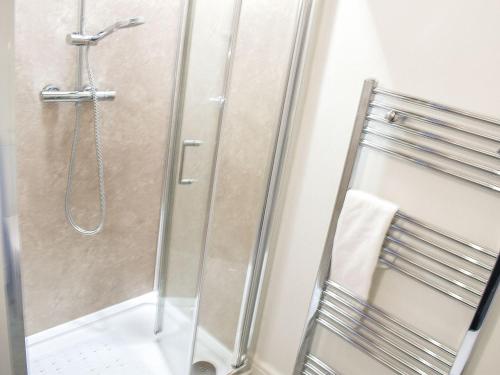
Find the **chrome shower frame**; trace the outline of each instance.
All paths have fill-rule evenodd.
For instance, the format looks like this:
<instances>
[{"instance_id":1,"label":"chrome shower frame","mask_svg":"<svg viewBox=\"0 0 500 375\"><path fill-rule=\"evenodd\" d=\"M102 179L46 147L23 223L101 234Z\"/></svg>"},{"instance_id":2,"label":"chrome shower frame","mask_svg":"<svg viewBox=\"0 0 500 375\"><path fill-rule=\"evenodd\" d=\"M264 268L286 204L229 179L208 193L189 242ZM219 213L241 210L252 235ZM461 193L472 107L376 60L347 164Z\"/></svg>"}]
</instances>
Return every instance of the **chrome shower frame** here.
<instances>
[{"instance_id":1,"label":"chrome shower frame","mask_svg":"<svg viewBox=\"0 0 500 375\"><path fill-rule=\"evenodd\" d=\"M295 113L295 109L300 91L312 21L315 14L313 10L318 2L314 0L300 0L297 9L293 40L287 71L287 81L284 89L277 134L274 143L270 170L266 186L266 193L260 219L260 223L253 251L248 265L233 353L232 365L233 369L230 374L239 374L248 370L251 366L249 354L253 344L253 333L259 308L259 301L264 280L266 265L269 256L271 232L277 217L276 209L279 191ZM192 7L192 0L186 0L179 46L169 142L166 160L157 247L157 263L155 279L155 290L159 291L159 298L166 298L163 291L167 278L168 241L171 235L169 227L172 219L170 213L173 206L173 193L177 179L176 167L179 163L178 152L181 128L180 116L182 105L182 93L186 86L183 80L185 63L189 55L189 30ZM242 0L236 0L224 83L225 93L230 83L232 67L232 58L237 37ZM217 158L218 136L217 134L214 165L210 178L212 182L209 195L212 202L214 198L214 187L217 183ZM203 264L198 276L197 306L202 293L201 287L203 283ZM224 93L219 114L219 135L223 120L225 99ZM205 233L203 244L202 264L206 251L207 237L210 233ZM209 207L208 220L205 231L209 230L213 210ZM156 332L162 331L162 322L157 320ZM194 354L195 335L192 343L191 358ZM195 325L198 326L198 311L195 318ZM156 316L162 316L161 310Z\"/></svg>"},{"instance_id":2,"label":"chrome shower frame","mask_svg":"<svg viewBox=\"0 0 500 375\"><path fill-rule=\"evenodd\" d=\"M248 267L233 355L233 368L244 368L248 360L248 352L252 345L256 317L258 312L261 293L264 282L265 272L270 250L270 240L274 222L278 217L277 206L278 196L282 182L286 157L288 151L293 124L302 83L310 33L313 23L315 0L301 0L298 7L292 49L290 54L287 77L287 82L283 94L283 99L281 107L278 132L274 143L272 167L267 181L265 203L261 215L260 225L256 240L256 246L252 253Z\"/></svg>"}]
</instances>

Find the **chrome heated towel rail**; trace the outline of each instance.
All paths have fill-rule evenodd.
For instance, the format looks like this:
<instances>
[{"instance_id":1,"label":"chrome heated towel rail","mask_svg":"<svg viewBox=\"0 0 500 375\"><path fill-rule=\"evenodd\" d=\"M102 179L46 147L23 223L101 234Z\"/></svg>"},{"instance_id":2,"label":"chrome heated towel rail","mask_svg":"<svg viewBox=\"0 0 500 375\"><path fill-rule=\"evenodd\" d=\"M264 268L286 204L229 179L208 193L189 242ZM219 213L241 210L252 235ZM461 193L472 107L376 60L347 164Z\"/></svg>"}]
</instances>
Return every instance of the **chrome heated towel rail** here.
<instances>
[{"instance_id":1,"label":"chrome heated towel rail","mask_svg":"<svg viewBox=\"0 0 500 375\"><path fill-rule=\"evenodd\" d=\"M316 329L320 326L399 375L428 374L457 375L462 373L469 358L499 282L500 264L497 251L461 237L402 211L398 211L386 235L379 259L379 263L473 310L474 317L459 349L452 348L429 334L413 327L402 317L398 317L367 301L362 300L337 283L329 280L331 253L335 231L346 193L351 184L360 148L368 149L426 169L487 191L496 199L500 190L500 121L459 109L377 87L376 80L365 80L350 145L310 306L307 323L295 367L294 375L330 375L339 373L313 353L312 344ZM467 120L475 123L474 127L464 126Z\"/></svg>"}]
</instances>

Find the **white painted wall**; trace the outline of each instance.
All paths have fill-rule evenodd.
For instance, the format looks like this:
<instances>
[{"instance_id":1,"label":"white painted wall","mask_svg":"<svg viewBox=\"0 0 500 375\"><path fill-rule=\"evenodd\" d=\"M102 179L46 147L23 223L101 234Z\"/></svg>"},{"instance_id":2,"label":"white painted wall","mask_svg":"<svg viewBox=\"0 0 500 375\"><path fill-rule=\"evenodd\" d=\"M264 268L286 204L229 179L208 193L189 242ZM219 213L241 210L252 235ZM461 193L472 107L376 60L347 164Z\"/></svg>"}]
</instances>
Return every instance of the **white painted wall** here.
<instances>
[{"instance_id":1,"label":"white painted wall","mask_svg":"<svg viewBox=\"0 0 500 375\"><path fill-rule=\"evenodd\" d=\"M272 263L262 320L255 353L256 374L291 374L304 325L307 309L335 198L363 80L367 78L377 78L382 86L500 118L500 25L498 21L500 2L492 0L478 2L467 0L418 1L398 0L325 0L321 16L301 122L296 138L285 196L283 218ZM500 345L499 302L490 314L476 353L468 370L468 374L495 374L500 363L496 350ZM448 214L456 216L453 224L463 227L467 234L497 250L500 244L498 232L499 216L492 212L481 212L474 225L461 219L464 215L455 206ZM480 197L483 210L487 199ZM475 201L466 208L473 211Z\"/></svg>"},{"instance_id":2,"label":"white painted wall","mask_svg":"<svg viewBox=\"0 0 500 375\"><path fill-rule=\"evenodd\" d=\"M12 151L13 143L12 130L13 110L12 106L13 70L13 0L0 1L0 153L6 154ZM11 375L10 353L7 340L8 338L6 319L6 309L4 283L4 267L3 260L1 231L0 234L0 374L5 375ZM0 207L0 219L2 216L2 209L6 210L6 207Z\"/></svg>"}]
</instances>

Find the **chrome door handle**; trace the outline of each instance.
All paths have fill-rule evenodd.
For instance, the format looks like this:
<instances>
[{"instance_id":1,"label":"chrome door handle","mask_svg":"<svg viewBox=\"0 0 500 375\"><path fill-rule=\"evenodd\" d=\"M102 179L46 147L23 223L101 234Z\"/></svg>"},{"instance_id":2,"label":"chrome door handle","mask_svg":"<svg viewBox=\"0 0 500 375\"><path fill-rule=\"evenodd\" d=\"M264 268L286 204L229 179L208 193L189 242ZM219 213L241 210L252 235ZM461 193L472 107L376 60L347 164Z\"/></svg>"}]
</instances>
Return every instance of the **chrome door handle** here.
<instances>
[{"instance_id":1,"label":"chrome door handle","mask_svg":"<svg viewBox=\"0 0 500 375\"><path fill-rule=\"evenodd\" d=\"M186 151L187 147L199 147L203 142L199 140L190 140L188 139L183 141L181 154L181 158L179 170L179 178L178 180L179 184L185 185L189 185L197 181L196 179L190 178L185 178L184 175L184 168Z\"/></svg>"}]
</instances>

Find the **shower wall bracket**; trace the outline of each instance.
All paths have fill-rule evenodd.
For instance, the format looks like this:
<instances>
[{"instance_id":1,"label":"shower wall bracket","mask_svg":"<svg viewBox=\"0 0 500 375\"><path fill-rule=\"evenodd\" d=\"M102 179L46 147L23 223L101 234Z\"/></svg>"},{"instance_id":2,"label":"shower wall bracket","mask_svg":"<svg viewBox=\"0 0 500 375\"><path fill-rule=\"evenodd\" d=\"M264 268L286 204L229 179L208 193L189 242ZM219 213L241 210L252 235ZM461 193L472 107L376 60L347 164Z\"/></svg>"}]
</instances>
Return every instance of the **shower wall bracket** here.
<instances>
[{"instance_id":1,"label":"shower wall bracket","mask_svg":"<svg viewBox=\"0 0 500 375\"><path fill-rule=\"evenodd\" d=\"M89 86L85 87L83 91L61 91L57 86L53 85L46 85L40 93L40 99L44 102L73 102L71 103L80 102L92 102L92 92ZM98 101L111 101L115 99L116 95L116 91L107 90L109 91L97 91L96 93Z\"/></svg>"}]
</instances>

